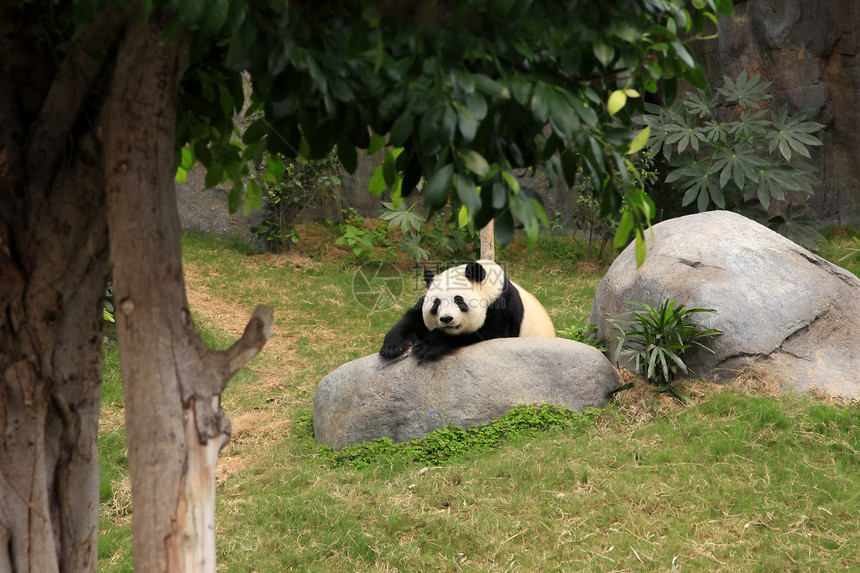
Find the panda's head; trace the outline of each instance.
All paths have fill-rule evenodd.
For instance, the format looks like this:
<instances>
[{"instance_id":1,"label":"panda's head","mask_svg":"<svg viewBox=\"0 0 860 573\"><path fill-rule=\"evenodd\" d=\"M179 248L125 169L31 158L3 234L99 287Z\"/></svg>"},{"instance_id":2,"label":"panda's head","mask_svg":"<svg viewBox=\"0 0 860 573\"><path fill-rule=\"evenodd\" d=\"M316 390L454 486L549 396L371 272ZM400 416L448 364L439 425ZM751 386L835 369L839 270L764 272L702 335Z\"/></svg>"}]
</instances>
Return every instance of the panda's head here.
<instances>
[{"instance_id":1,"label":"panda's head","mask_svg":"<svg viewBox=\"0 0 860 573\"><path fill-rule=\"evenodd\" d=\"M501 266L489 261L478 261L451 268L435 276L425 268L425 278L428 288L422 307L423 321L429 330L442 330L449 335L472 334L483 326L489 309L499 300L505 288L506 278Z\"/></svg>"}]
</instances>

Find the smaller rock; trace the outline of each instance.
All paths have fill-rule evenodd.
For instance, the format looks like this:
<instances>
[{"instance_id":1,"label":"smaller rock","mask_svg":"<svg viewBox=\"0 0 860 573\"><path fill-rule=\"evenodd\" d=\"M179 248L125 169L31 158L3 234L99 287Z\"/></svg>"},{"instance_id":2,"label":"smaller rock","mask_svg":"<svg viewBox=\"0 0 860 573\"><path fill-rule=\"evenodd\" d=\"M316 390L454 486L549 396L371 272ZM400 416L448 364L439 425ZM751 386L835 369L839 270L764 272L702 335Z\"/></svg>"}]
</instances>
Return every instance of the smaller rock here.
<instances>
[{"instance_id":1,"label":"smaller rock","mask_svg":"<svg viewBox=\"0 0 860 573\"><path fill-rule=\"evenodd\" d=\"M465 347L437 362L419 362L413 355L388 361L375 354L342 365L320 381L314 398L313 423L316 440L337 450L353 444L384 437L400 442L422 437L451 423L463 428L484 424L499 418L518 405L548 403L580 412L587 408L606 406L608 394L620 385L619 376L606 357L594 347L569 340L556 338L507 338L492 340Z\"/></svg>"}]
</instances>

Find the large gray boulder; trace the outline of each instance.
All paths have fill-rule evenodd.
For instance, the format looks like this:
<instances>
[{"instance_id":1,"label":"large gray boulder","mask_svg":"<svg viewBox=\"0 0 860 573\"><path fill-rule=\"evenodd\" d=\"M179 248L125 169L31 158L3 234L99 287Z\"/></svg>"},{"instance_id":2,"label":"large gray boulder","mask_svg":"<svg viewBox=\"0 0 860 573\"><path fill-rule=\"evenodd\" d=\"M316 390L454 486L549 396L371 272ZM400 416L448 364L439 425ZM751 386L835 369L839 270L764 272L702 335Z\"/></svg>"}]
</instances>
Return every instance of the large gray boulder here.
<instances>
[{"instance_id":1,"label":"large gray boulder","mask_svg":"<svg viewBox=\"0 0 860 573\"><path fill-rule=\"evenodd\" d=\"M608 342L608 356L614 357L616 330L610 319L633 309L630 301L647 301L655 306L668 297L689 307L716 309L717 313L700 313L696 319L704 326L723 330L723 334L706 342L714 354L698 350L691 351L683 358L698 376L717 381L728 381L749 363L756 362L783 384L804 393L817 389L831 395L853 398L860 396L860 279L763 226L735 213L716 211L668 220L653 227L653 234L647 233L647 256L643 266L636 268L634 246L629 247L615 260L596 291L590 321L598 327L598 335Z\"/></svg>"},{"instance_id":2,"label":"large gray boulder","mask_svg":"<svg viewBox=\"0 0 860 573\"><path fill-rule=\"evenodd\" d=\"M320 381L314 398L313 423L316 440L337 450L349 445L384 437L400 442L422 437L451 423L463 428L484 424L500 417L518 405L548 403L580 412L589 407L605 407L608 394L620 385L618 374L601 352L585 344L558 338L509 338L492 340L461 348L455 353L435 362L420 362L413 356L388 361L375 354L342 365Z\"/></svg>"}]
</instances>

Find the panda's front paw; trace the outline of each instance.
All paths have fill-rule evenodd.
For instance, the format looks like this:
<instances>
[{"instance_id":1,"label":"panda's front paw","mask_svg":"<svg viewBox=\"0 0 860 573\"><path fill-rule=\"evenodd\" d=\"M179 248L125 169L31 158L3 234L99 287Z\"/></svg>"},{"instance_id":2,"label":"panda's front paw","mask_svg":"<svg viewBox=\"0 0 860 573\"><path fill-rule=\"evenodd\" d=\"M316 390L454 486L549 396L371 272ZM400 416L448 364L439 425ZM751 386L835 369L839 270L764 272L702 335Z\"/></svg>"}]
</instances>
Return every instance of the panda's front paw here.
<instances>
[{"instance_id":1,"label":"panda's front paw","mask_svg":"<svg viewBox=\"0 0 860 573\"><path fill-rule=\"evenodd\" d=\"M425 343L425 340L420 340L413 345L412 354L420 360L434 361L449 353L451 349L446 346Z\"/></svg>"},{"instance_id":2,"label":"panda's front paw","mask_svg":"<svg viewBox=\"0 0 860 573\"><path fill-rule=\"evenodd\" d=\"M385 340L379 353L384 359L392 359L401 356L410 346L404 341L389 341Z\"/></svg>"}]
</instances>

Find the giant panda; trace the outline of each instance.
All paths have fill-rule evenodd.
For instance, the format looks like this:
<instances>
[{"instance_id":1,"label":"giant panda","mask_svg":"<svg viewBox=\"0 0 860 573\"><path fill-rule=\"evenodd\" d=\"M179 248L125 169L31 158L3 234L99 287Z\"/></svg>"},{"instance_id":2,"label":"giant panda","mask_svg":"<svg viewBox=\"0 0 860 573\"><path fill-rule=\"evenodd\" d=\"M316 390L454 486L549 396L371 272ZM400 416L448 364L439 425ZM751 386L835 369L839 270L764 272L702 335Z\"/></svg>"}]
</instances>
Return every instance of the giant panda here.
<instances>
[{"instance_id":1,"label":"giant panda","mask_svg":"<svg viewBox=\"0 0 860 573\"><path fill-rule=\"evenodd\" d=\"M386 359L398 357L411 347L413 355L422 360L436 360L460 347L495 338L516 337L555 337L554 327L545 309L534 296L508 278L501 266L492 261L480 260L451 268L437 275L425 267L424 276L428 291L386 334L379 354Z\"/></svg>"}]
</instances>

